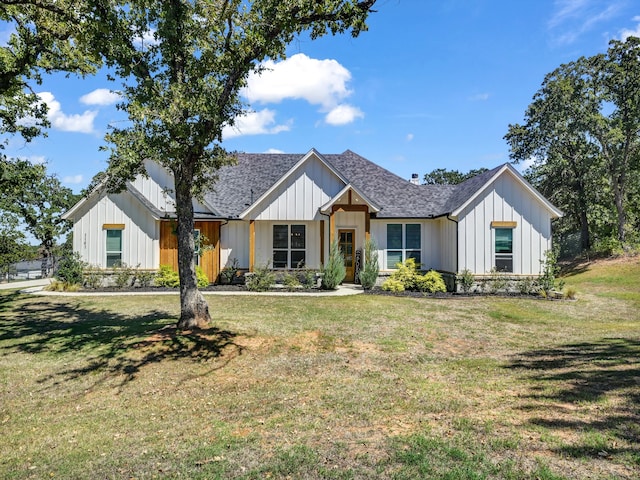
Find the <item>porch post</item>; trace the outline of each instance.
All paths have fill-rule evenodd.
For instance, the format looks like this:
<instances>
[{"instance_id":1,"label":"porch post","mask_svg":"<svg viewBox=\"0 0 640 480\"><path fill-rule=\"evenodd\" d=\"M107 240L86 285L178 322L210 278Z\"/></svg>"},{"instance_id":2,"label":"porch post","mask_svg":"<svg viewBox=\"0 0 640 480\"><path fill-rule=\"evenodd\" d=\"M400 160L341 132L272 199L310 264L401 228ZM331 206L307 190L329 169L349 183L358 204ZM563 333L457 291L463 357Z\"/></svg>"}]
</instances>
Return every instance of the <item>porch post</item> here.
<instances>
[{"instance_id":1,"label":"porch post","mask_svg":"<svg viewBox=\"0 0 640 480\"><path fill-rule=\"evenodd\" d=\"M252 272L254 271L255 261L255 220L250 220L249 225L249 271Z\"/></svg>"},{"instance_id":2,"label":"porch post","mask_svg":"<svg viewBox=\"0 0 640 480\"><path fill-rule=\"evenodd\" d=\"M329 225L330 233L329 231L330 237L329 236L330 244L331 245L332 245L335 237L335 206L331 209Z\"/></svg>"},{"instance_id":3,"label":"porch post","mask_svg":"<svg viewBox=\"0 0 640 480\"><path fill-rule=\"evenodd\" d=\"M367 211L365 211L365 240L368 241L370 240L370 214L367 209Z\"/></svg>"},{"instance_id":4,"label":"porch post","mask_svg":"<svg viewBox=\"0 0 640 480\"><path fill-rule=\"evenodd\" d=\"M324 264L324 249L325 239L324 235L325 227L325 222L324 220L320 220L320 263L322 267Z\"/></svg>"}]
</instances>

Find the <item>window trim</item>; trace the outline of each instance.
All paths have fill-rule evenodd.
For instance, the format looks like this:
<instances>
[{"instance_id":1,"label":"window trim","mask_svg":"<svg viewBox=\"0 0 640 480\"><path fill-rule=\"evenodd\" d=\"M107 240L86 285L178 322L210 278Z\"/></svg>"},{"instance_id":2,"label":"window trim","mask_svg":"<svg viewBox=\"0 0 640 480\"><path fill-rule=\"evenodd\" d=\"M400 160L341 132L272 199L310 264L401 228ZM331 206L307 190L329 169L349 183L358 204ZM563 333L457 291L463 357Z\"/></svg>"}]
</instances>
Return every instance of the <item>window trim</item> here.
<instances>
[{"instance_id":1,"label":"window trim","mask_svg":"<svg viewBox=\"0 0 640 480\"><path fill-rule=\"evenodd\" d=\"M386 234L385 263L386 270L396 270L395 264L402 263L409 258L416 258L416 253L419 260L418 263L420 269L422 262L422 256L423 224L414 222L398 222L394 223L386 223ZM401 244L402 248L389 248L389 226L393 225L401 225ZM414 225L418 226L420 248L408 248L407 243L407 226ZM400 262L394 262L393 266L389 266L389 253L400 254L401 257Z\"/></svg>"},{"instance_id":2,"label":"window trim","mask_svg":"<svg viewBox=\"0 0 640 480\"><path fill-rule=\"evenodd\" d=\"M515 225L506 225L507 221L498 225L497 222L492 222L493 238L493 247L492 251L493 255L493 268L500 272L509 273L514 273L514 235ZM510 252L497 252L498 247L497 243L498 239L498 232L501 231L510 232ZM511 269L498 268L498 260L505 262L510 262L511 266Z\"/></svg>"},{"instance_id":3,"label":"window trim","mask_svg":"<svg viewBox=\"0 0 640 480\"><path fill-rule=\"evenodd\" d=\"M122 263L123 255L123 228L104 228L105 234L105 268L113 268L115 264L119 262ZM118 232L119 236L120 250L109 250L109 232ZM110 264L109 255L119 254L119 259L114 261Z\"/></svg>"},{"instance_id":4,"label":"window trim","mask_svg":"<svg viewBox=\"0 0 640 480\"><path fill-rule=\"evenodd\" d=\"M302 251L302 259L296 263L302 262L302 266L306 265L307 261L307 225L303 223L290 223L286 224L280 223L274 223L272 226L272 265L275 270L285 270L298 268L298 264L294 265L292 259L293 255L299 255ZM276 227L286 227L287 231L286 236L286 248L282 246L275 247L275 235ZM275 257L276 252L286 252L286 266L276 266ZM301 240L304 247L300 248L299 246L294 247L294 233L298 233L302 232ZM302 227L301 230L297 228L298 232L294 232L294 227ZM299 242L300 238L297 239Z\"/></svg>"}]
</instances>

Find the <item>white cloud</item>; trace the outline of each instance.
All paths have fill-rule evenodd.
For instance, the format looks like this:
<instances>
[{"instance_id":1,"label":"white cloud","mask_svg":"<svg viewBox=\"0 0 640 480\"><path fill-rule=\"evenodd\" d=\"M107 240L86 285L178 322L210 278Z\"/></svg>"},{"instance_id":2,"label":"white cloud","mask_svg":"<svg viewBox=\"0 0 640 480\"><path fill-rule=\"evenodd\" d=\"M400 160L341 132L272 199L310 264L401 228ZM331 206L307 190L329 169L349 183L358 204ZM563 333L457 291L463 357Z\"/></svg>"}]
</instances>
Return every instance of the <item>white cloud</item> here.
<instances>
[{"instance_id":1,"label":"white cloud","mask_svg":"<svg viewBox=\"0 0 640 480\"><path fill-rule=\"evenodd\" d=\"M250 112L236 118L234 126L225 126L223 130L223 136L224 140L245 135L270 134L275 134L283 131L287 131L290 129L289 125L279 125L275 124L275 114L274 110L264 109L257 112Z\"/></svg>"},{"instance_id":2,"label":"white cloud","mask_svg":"<svg viewBox=\"0 0 640 480\"><path fill-rule=\"evenodd\" d=\"M278 149L272 148L267 149L264 153L271 154L281 154L286 153L283 151Z\"/></svg>"},{"instance_id":3,"label":"white cloud","mask_svg":"<svg viewBox=\"0 0 640 480\"><path fill-rule=\"evenodd\" d=\"M103 106L112 105L116 103L120 100L121 96L116 92L103 88L99 88L91 92L80 97L80 102L87 105L96 105Z\"/></svg>"},{"instance_id":4,"label":"white cloud","mask_svg":"<svg viewBox=\"0 0 640 480\"><path fill-rule=\"evenodd\" d=\"M554 42L559 45L566 45L575 42L580 36L594 28L597 24L610 19L621 9L622 3L600 2L596 0L556 0L554 4L555 9L554 13L548 23L549 30L559 32L554 38Z\"/></svg>"},{"instance_id":5,"label":"white cloud","mask_svg":"<svg viewBox=\"0 0 640 480\"><path fill-rule=\"evenodd\" d=\"M410 133L406 135L406 141L411 142L414 138L414 134L412 133Z\"/></svg>"},{"instance_id":6,"label":"white cloud","mask_svg":"<svg viewBox=\"0 0 640 480\"><path fill-rule=\"evenodd\" d=\"M621 36L621 40L625 42L627 38L631 36L638 37L640 37L640 16L635 16L632 20L639 23L636 26L635 30L625 29L621 30L620 34Z\"/></svg>"},{"instance_id":7,"label":"white cloud","mask_svg":"<svg viewBox=\"0 0 640 480\"><path fill-rule=\"evenodd\" d=\"M62 183L75 185L80 184L83 182L84 178L82 174L76 174L78 175L67 176L63 177L62 182Z\"/></svg>"},{"instance_id":8,"label":"white cloud","mask_svg":"<svg viewBox=\"0 0 640 480\"><path fill-rule=\"evenodd\" d=\"M88 110L81 114L76 114L68 115L62 112L60 102L57 101L52 93L48 92L42 92L37 95L48 105L48 111L47 116L53 128L63 131L85 133L90 133L94 132L93 123L98 113L97 111Z\"/></svg>"},{"instance_id":9,"label":"white cloud","mask_svg":"<svg viewBox=\"0 0 640 480\"><path fill-rule=\"evenodd\" d=\"M350 95L351 91L346 87L351 78L350 72L335 60L327 59L323 60L313 59L303 54L297 54L278 63L268 60L263 64L264 70L258 74L251 74L243 93L249 101L264 103L278 103L285 99L302 99L314 105L320 105L327 109L333 108L343 99Z\"/></svg>"},{"instance_id":10,"label":"white cloud","mask_svg":"<svg viewBox=\"0 0 640 480\"><path fill-rule=\"evenodd\" d=\"M155 34L156 30L155 29L151 29L146 31L141 35L134 38L133 41L134 45L139 48L143 46L152 46L157 45L161 42L155 38Z\"/></svg>"},{"instance_id":11,"label":"white cloud","mask_svg":"<svg viewBox=\"0 0 640 480\"><path fill-rule=\"evenodd\" d=\"M488 93L480 93L469 97L470 102L471 101L485 101L489 99L490 98L490 94Z\"/></svg>"},{"instance_id":12,"label":"white cloud","mask_svg":"<svg viewBox=\"0 0 640 480\"><path fill-rule=\"evenodd\" d=\"M334 108L326 115L325 119L325 123L336 126L341 125L345 125L353 122L357 118L363 118L364 114L361 110L348 104L339 105Z\"/></svg>"},{"instance_id":13,"label":"white cloud","mask_svg":"<svg viewBox=\"0 0 640 480\"><path fill-rule=\"evenodd\" d=\"M18 157L20 160L24 160L29 162L34 165L38 165L45 164L47 160L45 156L39 155L34 155L26 157L22 156Z\"/></svg>"}]
</instances>

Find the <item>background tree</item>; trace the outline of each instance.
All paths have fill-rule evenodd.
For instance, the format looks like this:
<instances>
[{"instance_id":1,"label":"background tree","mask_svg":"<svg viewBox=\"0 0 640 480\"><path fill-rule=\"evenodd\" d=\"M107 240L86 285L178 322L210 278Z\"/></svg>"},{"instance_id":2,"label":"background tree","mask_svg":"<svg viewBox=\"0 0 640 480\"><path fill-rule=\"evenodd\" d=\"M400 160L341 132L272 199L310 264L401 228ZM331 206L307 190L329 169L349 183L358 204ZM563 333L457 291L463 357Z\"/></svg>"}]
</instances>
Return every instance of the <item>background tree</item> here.
<instances>
[{"instance_id":1,"label":"background tree","mask_svg":"<svg viewBox=\"0 0 640 480\"><path fill-rule=\"evenodd\" d=\"M17 262L30 258L31 251L23 233L18 229L19 220L9 212L0 210L0 278L8 280L10 274L13 266Z\"/></svg>"},{"instance_id":2,"label":"background tree","mask_svg":"<svg viewBox=\"0 0 640 480\"><path fill-rule=\"evenodd\" d=\"M99 41L106 61L124 82L124 100L121 107L129 117L130 125L112 130L107 138L113 147L105 187L116 191L125 181L144 171L143 160L151 157L173 173L175 184L181 312L178 328L188 329L207 325L210 319L207 303L197 289L194 260L193 211L192 199L201 195L205 186L210 186L219 167L232 161L221 145L223 128L245 111L238 94L251 72L260 71L263 59L283 59L288 44L300 33L309 32L311 38L348 31L355 37L366 28L365 22L376 0L300 0L293 2L274 0L256 0L248 3L238 0L163 0L152 2L96 2L95 20L109 27L101 29Z\"/></svg>"},{"instance_id":3,"label":"background tree","mask_svg":"<svg viewBox=\"0 0 640 480\"><path fill-rule=\"evenodd\" d=\"M12 162L4 162L3 175L5 183L5 189L0 199L0 207L4 210L17 215L31 235L40 242L40 254L42 258L41 272L43 277L48 277L52 272L53 261L58 239L70 230L71 224L61 218L62 214L74 204L78 198L69 188L62 186L59 180L54 176L48 175L44 165L35 165L25 160L16 160Z\"/></svg>"},{"instance_id":4,"label":"background tree","mask_svg":"<svg viewBox=\"0 0 640 480\"><path fill-rule=\"evenodd\" d=\"M488 168L473 169L466 173L463 173L457 170L448 170L443 168L439 168L433 170L425 175L423 180L425 185L456 185L479 174L486 172Z\"/></svg>"},{"instance_id":5,"label":"background tree","mask_svg":"<svg viewBox=\"0 0 640 480\"><path fill-rule=\"evenodd\" d=\"M525 113L525 124L510 125L505 138L509 144L511 158L516 162L533 160L533 164L527 173L528 179L568 215L560 222L569 231L572 225L577 226L581 234L581 248L591 248L593 234L601 239L612 236L622 243L626 241L628 231L637 232L640 227L634 192L638 192L640 179L640 39L630 36L626 42L612 41L607 53L588 58L583 57L560 67L545 77L543 84Z\"/></svg>"}]
</instances>

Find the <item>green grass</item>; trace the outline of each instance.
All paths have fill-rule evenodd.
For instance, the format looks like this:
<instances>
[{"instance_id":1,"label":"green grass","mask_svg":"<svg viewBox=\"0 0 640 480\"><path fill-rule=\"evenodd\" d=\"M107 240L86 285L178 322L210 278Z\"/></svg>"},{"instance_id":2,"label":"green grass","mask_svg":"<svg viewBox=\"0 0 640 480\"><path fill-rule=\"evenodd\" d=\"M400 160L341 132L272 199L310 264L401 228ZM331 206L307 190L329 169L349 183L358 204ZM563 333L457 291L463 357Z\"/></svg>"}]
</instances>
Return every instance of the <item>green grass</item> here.
<instances>
[{"instance_id":1,"label":"green grass","mask_svg":"<svg viewBox=\"0 0 640 480\"><path fill-rule=\"evenodd\" d=\"M442 299L363 296L338 298L298 297L208 297L215 327L202 333L180 334L173 327L178 315L178 297L32 297L9 291L0 292L0 478L197 478L328 478L332 479L409 478L493 479L634 478L640 465L640 316L638 312L640 263L633 259L613 267L605 262L565 278L580 291L576 302L490 298Z\"/></svg>"}]
</instances>

